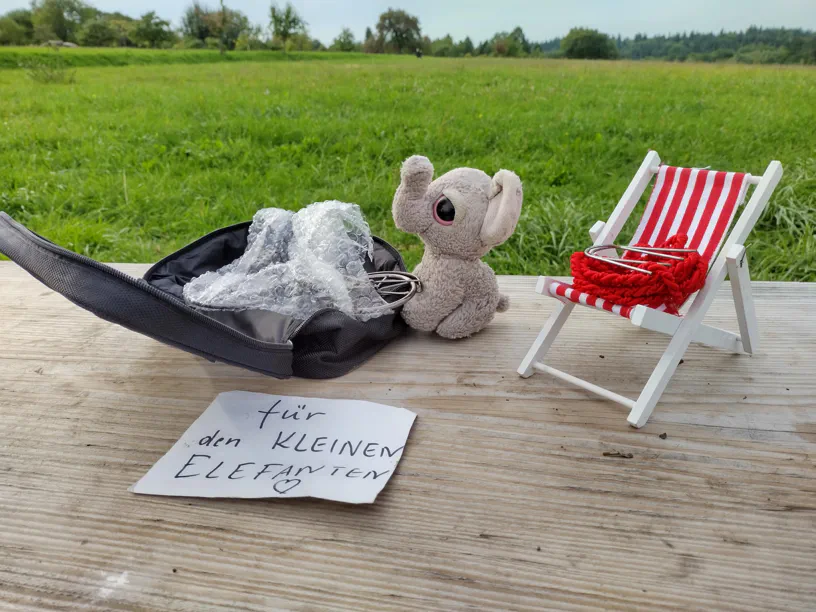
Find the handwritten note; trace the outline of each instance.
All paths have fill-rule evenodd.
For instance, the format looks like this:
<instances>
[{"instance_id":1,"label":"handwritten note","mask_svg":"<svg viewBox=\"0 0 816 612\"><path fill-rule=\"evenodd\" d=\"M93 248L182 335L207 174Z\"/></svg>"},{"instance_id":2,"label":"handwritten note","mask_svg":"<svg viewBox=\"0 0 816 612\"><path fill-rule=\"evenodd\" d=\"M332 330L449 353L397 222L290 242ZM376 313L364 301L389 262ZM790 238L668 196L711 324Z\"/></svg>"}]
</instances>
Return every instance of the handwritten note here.
<instances>
[{"instance_id":1,"label":"handwritten note","mask_svg":"<svg viewBox=\"0 0 816 612\"><path fill-rule=\"evenodd\" d=\"M394 473L416 415L408 410L365 401L293 397L234 391L220 394L171 449L129 490L139 494L205 497L265 498L274 497L314 497L350 503L372 503Z\"/></svg>"}]
</instances>

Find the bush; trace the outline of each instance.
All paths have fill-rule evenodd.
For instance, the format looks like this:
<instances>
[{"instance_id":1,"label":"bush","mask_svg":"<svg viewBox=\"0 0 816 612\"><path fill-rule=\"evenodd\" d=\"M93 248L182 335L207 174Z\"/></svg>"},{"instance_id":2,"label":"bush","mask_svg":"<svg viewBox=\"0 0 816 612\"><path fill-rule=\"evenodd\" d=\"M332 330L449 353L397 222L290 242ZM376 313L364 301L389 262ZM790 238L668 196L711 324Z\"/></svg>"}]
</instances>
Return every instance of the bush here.
<instances>
[{"instance_id":1,"label":"bush","mask_svg":"<svg viewBox=\"0 0 816 612\"><path fill-rule=\"evenodd\" d=\"M60 53L58 47L52 47L52 52L43 54L32 55L21 63L21 67L25 69L28 76L36 82L46 84L70 84L75 82L76 70L69 68L70 64L66 61Z\"/></svg>"},{"instance_id":2,"label":"bush","mask_svg":"<svg viewBox=\"0 0 816 612\"><path fill-rule=\"evenodd\" d=\"M70 42L75 42L84 22L96 16L97 12L80 0L42 0L32 6L32 19L35 39L40 42L45 42L53 39Z\"/></svg>"},{"instance_id":3,"label":"bush","mask_svg":"<svg viewBox=\"0 0 816 612\"><path fill-rule=\"evenodd\" d=\"M245 51L254 50L261 50L265 48L265 42L253 33L249 32L243 32L236 41L235 46L235 50Z\"/></svg>"},{"instance_id":4,"label":"bush","mask_svg":"<svg viewBox=\"0 0 816 612\"><path fill-rule=\"evenodd\" d=\"M27 41L27 34L25 28L9 17L0 18L0 45L24 45Z\"/></svg>"},{"instance_id":5,"label":"bush","mask_svg":"<svg viewBox=\"0 0 816 612\"><path fill-rule=\"evenodd\" d=\"M352 32L349 28L343 28L340 34L334 40L330 48L332 51L351 52L357 50L358 46L354 39L354 36Z\"/></svg>"},{"instance_id":6,"label":"bush","mask_svg":"<svg viewBox=\"0 0 816 612\"><path fill-rule=\"evenodd\" d=\"M615 42L607 35L595 30L583 28L573 28L561 42L561 48L567 58L574 59L614 59L618 57L618 51Z\"/></svg>"},{"instance_id":7,"label":"bush","mask_svg":"<svg viewBox=\"0 0 816 612\"><path fill-rule=\"evenodd\" d=\"M786 63L790 60L790 54L787 48L783 46L777 48L762 44L742 46L737 52L735 56L736 61L740 63L757 64L764 64L775 63L779 64Z\"/></svg>"},{"instance_id":8,"label":"bush","mask_svg":"<svg viewBox=\"0 0 816 612\"><path fill-rule=\"evenodd\" d=\"M82 46L93 47L108 47L114 45L118 37L118 33L110 23L104 19L94 19L85 24L79 34L79 42Z\"/></svg>"},{"instance_id":9,"label":"bush","mask_svg":"<svg viewBox=\"0 0 816 612\"><path fill-rule=\"evenodd\" d=\"M307 33L296 33L286 40L285 46L287 53L293 51L300 51L317 50L319 49L314 49L313 42Z\"/></svg>"},{"instance_id":10,"label":"bush","mask_svg":"<svg viewBox=\"0 0 816 612\"><path fill-rule=\"evenodd\" d=\"M684 44L680 43L673 43L668 49L666 60L667 59L670 61L685 61L689 54L689 50Z\"/></svg>"},{"instance_id":11,"label":"bush","mask_svg":"<svg viewBox=\"0 0 816 612\"><path fill-rule=\"evenodd\" d=\"M181 48L188 49L202 49L206 48L205 42L199 39L195 38L184 38L181 42Z\"/></svg>"},{"instance_id":12,"label":"bush","mask_svg":"<svg viewBox=\"0 0 816 612\"><path fill-rule=\"evenodd\" d=\"M140 46L150 48L160 48L169 43L171 44L176 38L176 34L170 28L169 22L159 19L154 11L143 14L140 19L134 25L132 29L132 37Z\"/></svg>"},{"instance_id":13,"label":"bush","mask_svg":"<svg viewBox=\"0 0 816 612\"><path fill-rule=\"evenodd\" d=\"M4 19L9 19L22 29L22 40L18 40L4 44L13 44L24 45L31 44L34 39L34 28L32 20L32 11L29 9L17 9L7 12L0 20L1 23ZM11 33L12 29L16 32L16 28L5 29L6 33L12 37L16 37L16 35ZM0 24L0 32L3 31L3 26ZM3 34L0 34L1 39Z\"/></svg>"}]
</instances>

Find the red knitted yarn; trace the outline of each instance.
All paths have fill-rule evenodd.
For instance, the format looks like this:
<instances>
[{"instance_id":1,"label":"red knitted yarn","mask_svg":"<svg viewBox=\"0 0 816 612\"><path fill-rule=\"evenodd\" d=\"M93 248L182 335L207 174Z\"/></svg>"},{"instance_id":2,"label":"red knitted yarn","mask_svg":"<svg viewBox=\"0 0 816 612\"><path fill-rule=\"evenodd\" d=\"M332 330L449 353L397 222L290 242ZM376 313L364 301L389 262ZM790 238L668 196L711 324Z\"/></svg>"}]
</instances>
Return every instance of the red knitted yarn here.
<instances>
[{"instance_id":1,"label":"red knitted yarn","mask_svg":"<svg viewBox=\"0 0 816 612\"><path fill-rule=\"evenodd\" d=\"M638 267L651 271L651 275L623 268L614 264L590 258L583 252L576 252L571 257L571 268L574 279L573 287L577 290L623 306L645 305L654 308L665 305L667 314L675 314L689 296L704 285L707 272L707 261L696 252L686 254L683 260L671 260L627 251L624 258L642 262L670 262L670 266L648 263ZM688 236L678 234L669 238L661 245L632 245L645 247L654 246L661 248L684 248Z\"/></svg>"}]
</instances>

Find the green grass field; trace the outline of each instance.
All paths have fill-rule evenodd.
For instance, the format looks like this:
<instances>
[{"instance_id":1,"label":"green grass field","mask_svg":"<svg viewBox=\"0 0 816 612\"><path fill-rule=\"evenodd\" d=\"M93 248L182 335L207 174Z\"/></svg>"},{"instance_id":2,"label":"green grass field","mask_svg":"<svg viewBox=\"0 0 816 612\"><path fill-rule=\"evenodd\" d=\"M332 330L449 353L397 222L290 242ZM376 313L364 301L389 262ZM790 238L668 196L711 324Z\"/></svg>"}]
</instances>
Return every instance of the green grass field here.
<instances>
[{"instance_id":1,"label":"green grass field","mask_svg":"<svg viewBox=\"0 0 816 612\"><path fill-rule=\"evenodd\" d=\"M63 48L58 51L59 59L66 65L74 67L173 64L190 64L250 62L308 61L325 60L345 62L351 60L356 61L388 61L382 56L358 53L292 52L287 54L273 51L244 51L221 54L218 50L187 50L173 49L165 50L130 48ZM33 58L54 59L57 52L47 47L0 47L0 68L19 68Z\"/></svg>"},{"instance_id":2,"label":"green grass field","mask_svg":"<svg viewBox=\"0 0 816 612\"><path fill-rule=\"evenodd\" d=\"M770 159L782 160L786 174L750 243L751 268L756 278L816 281L816 69L616 62L612 63L391 57L370 61L357 57L333 56L338 61L252 62L79 68L73 85L46 85L30 81L23 70L0 70L0 208L59 244L103 261L153 261L212 229L250 218L259 207L276 206L295 209L315 201L337 199L361 204L374 232L398 246L412 266L422 254L419 241L394 229L389 210L403 158L418 152L430 157L438 174L458 166L474 166L491 173L503 167L516 171L524 182L525 198L522 219L514 237L487 257L498 272L515 274L568 273L569 254L588 245L588 227L609 215L649 147L658 150L667 163L762 173Z\"/></svg>"}]
</instances>

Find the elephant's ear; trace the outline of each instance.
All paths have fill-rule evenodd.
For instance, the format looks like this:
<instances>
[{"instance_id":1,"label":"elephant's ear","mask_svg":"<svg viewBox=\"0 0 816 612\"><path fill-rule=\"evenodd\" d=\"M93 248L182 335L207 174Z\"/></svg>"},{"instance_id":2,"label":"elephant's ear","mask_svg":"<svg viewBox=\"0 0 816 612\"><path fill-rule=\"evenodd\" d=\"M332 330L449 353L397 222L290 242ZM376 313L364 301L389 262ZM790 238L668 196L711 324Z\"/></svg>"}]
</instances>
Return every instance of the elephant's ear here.
<instances>
[{"instance_id":1,"label":"elephant's ear","mask_svg":"<svg viewBox=\"0 0 816 612\"><path fill-rule=\"evenodd\" d=\"M493 178L488 207L480 233L480 239L483 245L489 247L497 246L507 240L512 234L519 220L523 198L522 185L518 176L509 170L500 170Z\"/></svg>"}]
</instances>

